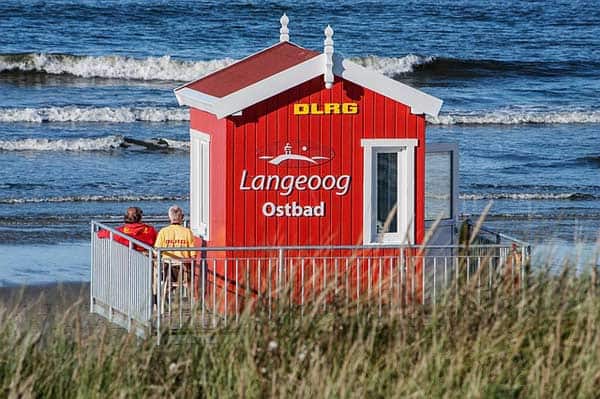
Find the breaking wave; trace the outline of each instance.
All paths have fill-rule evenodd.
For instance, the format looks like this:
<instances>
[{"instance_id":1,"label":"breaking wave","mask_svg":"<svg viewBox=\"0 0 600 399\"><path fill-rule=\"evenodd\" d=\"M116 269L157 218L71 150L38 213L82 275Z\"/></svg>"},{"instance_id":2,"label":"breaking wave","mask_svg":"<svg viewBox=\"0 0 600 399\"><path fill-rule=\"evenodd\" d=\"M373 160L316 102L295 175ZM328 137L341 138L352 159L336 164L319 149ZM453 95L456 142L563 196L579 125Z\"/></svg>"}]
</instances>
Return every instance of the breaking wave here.
<instances>
[{"instance_id":1,"label":"breaking wave","mask_svg":"<svg viewBox=\"0 0 600 399\"><path fill-rule=\"evenodd\" d=\"M67 106L63 107L25 108L0 108L0 122L8 123L21 122L37 123L54 122L94 122L117 123L126 123L139 121L150 122L160 122L183 121L189 120L189 111L185 108L153 107L88 107Z\"/></svg>"},{"instance_id":2,"label":"breaking wave","mask_svg":"<svg viewBox=\"0 0 600 399\"><path fill-rule=\"evenodd\" d=\"M0 55L0 72L27 73L42 73L54 75L66 74L86 78L102 78L138 80L191 81L232 63L234 59L228 58L199 61L186 61L174 59L167 55L160 57L136 58L116 55L106 56L91 56L49 53L25 53L23 54L8 54ZM351 58L353 61L367 68L375 70L392 77L401 74L414 72L417 66L433 63L437 58L410 54L401 57L390 57L368 56Z\"/></svg>"},{"instance_id":3,"label":"breaking wave","mask_svg":"<svg viewBox=\"0 0 600 399\"><path fill-rule=\"evenodd\" d=\"M391 57L369 56L355 57L351 60L367 68L372 69L392 77L402 77L409 74L413 77L418 78L458 79L505 76L528 76L557 77L585 75L594 73L594 69L600 67L600 63L576 60L551 62L489 60L485 59L463 59L410 54L400 57Z\"/></svg>"},{"instance_id":4,"label":"breaking wave","mask_svg":"<svg viewBox=\"0 0 600 399\"><path fill-rule=\"evenodd\" d=\"M110 195L106 196L98 195L85 195L81 196L50 197L28 198L8 198L0 199L0 204L15 204L38 203L57 203L80 202L127 202L150 201L180 201L189 199L185 196L171 196L149 195L142 196L132 195Z\"/></svg>"},{"instance_id":5,"label":"breaking wave","mask_svg":"<svg viewBox=\"0 0 600 399\"><path fill-rule=\"evenodd\" d=\"M368 56L351 58L352 61L366 68L371 69L392 77L398 75L414 72L417 67L421 65L429 64L435 61L435 57L428 56L428 57L411 54L401 57L390 57Z\"/></svg>"},{"instance_id":6,"label":"breaking wave","mask_svg":"<svg viewBox=\"0 0 600 399\"><path fill-rule=\"evenodd\" d=\"M48 53L26 53L22 54L8 54L0 55L0 72L17 72L26 73L31 72L53 74L68 74L81 77L90 78L94 77L105 78L147 80L188 81L193 80L224 66L231 64L235 60L228 58L203 61L184 61L174 59L167 55L160 57L151 57L140 59L131 57L114 55L108 56L90 56Z\"/></svg>"},{"instance_id":7,"label":"breaking wave","mask_svg":"<svg viewBox=\"0 0 600 399\"><path fill-rule=\"evenodd\" d=\"M491 200L498 199L521 200L589 200L598 199L599 197L591 194L575 192L570 193L494 193L472 194L461 194L460 198L464 200Z\"/></svg>"},{"instance_id":8,"label":"breaking wave","mask_svg":"<svg viewBox=\"0 0 600 399\"><path fill-rule=\"evenodd\" d=\"M75 152L94 151L108 151L131 148L136 149L140 148L146 150L180 150L185 151L189 150L189 142L163 138L142 140L118 135L105 136L107 137L91 138L52 139L42 138L34 138L11 140L0 140L0 151L61 151L66 152L71 151Z\"/></svg>"},{"instance_id":9,"label":"breaking wave","mask_svg":"<svg viewBox=\"0 0 600 399\"><path fill-rule=\"evenodd\" d=\"M548 111L525 111L511 110L509 111L493 111L486 113L458 114L443 114L436 117L427 117L427 121L432 124L439 125L477 125L496 124L505 125L528 124L560 124L583 123L600 123L600 110L570 110Z\"/></svg>"},{"instance_id":10,"label":"breaking wave","mask_svg":"<svg viewBox=\"0 0 600 399\"><path fill-rule=\"evenodd\" d=\"M234 62L232 58L192 61L174 59L168 55L157 57L137 58L118 55L94 56L53 53L17 53L15 54L0 54L0 72L26 73L65 74L87 78L105 78L138 80L191 81ZM600 63L576 60L553 62L513 61L478 59L464 59L409 54L399 57L387 57L371 55L354 57L351 60L367 68L375 70L392 77L412 74L418 77L457 78L473 78L503 75L526 76L558 76L588 74L592 73L600 67Z\"/></svg>"}]
</instances>

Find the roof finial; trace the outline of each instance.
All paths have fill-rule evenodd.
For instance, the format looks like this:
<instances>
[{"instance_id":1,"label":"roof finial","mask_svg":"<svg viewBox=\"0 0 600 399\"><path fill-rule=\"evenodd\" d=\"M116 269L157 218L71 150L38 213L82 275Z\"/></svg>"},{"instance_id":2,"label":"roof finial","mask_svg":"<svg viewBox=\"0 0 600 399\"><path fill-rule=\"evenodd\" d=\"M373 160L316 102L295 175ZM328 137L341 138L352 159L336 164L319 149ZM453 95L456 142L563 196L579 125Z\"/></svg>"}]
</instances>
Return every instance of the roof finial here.
<instances>
[{"instance_id":1,"label":"roof finial","mask_svg":"<svg viewBox=\"0 0 600 399\"><path fill-rule=\"evenodd\" d=\"M332 87L334 81L333 68L333 54L334 50L333 46L334 42L332 38L334 31L329 24L324 30L325 36L324 44L325 64L325 72L324 76L325 86L328 90Z\"/></svg>"},{"instance_id":2,"label":"roof finial","mask_svg":"<svg viewBox=\"0 0 600 399\"><path fill-rule=\"evenodd\" d=\"M289 40L289 31L288 27L289 19L285 13L284 13L280 19L281 26L280 31L280 42L288 42Z\"/></svg>"}]
</instances>

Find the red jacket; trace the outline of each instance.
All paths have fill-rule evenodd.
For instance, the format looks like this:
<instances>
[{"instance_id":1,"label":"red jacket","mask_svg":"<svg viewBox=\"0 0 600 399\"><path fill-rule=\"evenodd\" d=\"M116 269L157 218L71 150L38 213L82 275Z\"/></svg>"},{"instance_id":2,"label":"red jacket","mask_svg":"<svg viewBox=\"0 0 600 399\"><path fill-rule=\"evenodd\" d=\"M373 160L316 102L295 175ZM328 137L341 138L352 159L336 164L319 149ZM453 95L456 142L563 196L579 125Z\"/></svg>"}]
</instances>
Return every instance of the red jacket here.
<instances>
[{"instance_id":1,"label":"red jacket","mask_svg":"<svg viewBox=\"0 0 600 399\"><path fill-rule=\"evenodd\" d=\"M152 226L142 223L128 223L117 228L117 230L151 246L154 245L157 235L156 230ZM114 235L114 240L126 246L129 246L129 241L122 237ZM100 230L98 233L98 238L110 238L110 232L106 230ZM134 249L138 251L142 251L145 249L137 245L134 245Z\"/></svg>"}]
</instances>

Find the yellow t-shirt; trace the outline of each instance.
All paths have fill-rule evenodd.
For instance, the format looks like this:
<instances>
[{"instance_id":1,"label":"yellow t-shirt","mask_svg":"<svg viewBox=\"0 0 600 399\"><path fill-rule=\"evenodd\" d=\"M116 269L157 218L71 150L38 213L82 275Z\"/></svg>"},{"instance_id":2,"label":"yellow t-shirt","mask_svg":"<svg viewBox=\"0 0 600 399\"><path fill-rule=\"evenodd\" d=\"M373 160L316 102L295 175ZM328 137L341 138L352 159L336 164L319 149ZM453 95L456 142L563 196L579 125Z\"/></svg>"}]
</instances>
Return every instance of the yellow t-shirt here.
<instances>
[{"instance_id":1,"label":"yellow t-shirt","mask_svg":"<svg viewBox=\"0 0 600 399\"><path fill-rule=\"evenodd\" d=\"M175 224L173 224L161 229L158 234L155 245L156 248L170 247L194 247L194 237L192 231L188 228ZM163 253L164 257L182 259L180 258L189 259L195 255L193 251L171 251Z\"/></svg>"}]
</instances>

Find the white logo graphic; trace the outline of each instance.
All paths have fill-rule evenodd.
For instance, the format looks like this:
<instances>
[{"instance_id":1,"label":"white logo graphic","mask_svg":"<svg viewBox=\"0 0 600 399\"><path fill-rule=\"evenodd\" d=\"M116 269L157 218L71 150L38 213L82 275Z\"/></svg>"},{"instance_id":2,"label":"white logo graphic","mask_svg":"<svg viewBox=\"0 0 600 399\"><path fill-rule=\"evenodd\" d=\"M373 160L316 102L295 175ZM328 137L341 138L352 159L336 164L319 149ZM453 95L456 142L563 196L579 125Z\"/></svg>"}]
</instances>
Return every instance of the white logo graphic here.
<instances>
[{"instance_id":1,"label":"white logo graphic","mask_svg":"<svg viewBox=\"0 0 600 399\"><path fill-rule=\"evenodd\" d=\"M314 156L310 157L305 155L297 154L292 153L292 146L290 143L286 143L284 147L284 153L277 156L272 156L268 155L260 156L259 159L266 160L271 164L278 165L286 161L290 161L291 160L308 162L314 165L321 163L317 161L326 161L330 159L329 157L325 157L321 155ZM304 152L308 152L308 146L302 146L301 149Z\"/></svg>"}]
</instances>

